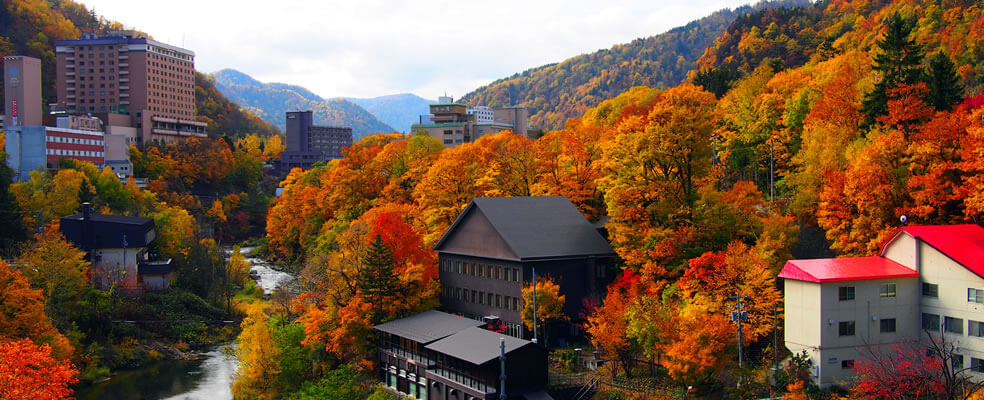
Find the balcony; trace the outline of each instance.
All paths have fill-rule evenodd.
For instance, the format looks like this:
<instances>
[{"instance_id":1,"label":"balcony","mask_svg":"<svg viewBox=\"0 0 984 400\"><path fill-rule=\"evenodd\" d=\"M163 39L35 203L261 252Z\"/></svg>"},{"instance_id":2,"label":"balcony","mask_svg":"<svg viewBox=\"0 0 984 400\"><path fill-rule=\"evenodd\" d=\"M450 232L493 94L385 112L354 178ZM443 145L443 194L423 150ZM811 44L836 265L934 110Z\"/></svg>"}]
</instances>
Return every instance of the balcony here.
<instances>
[{"instance_id":1,"label":"balcony","mask_svg":"<svg viewBox=\"0 0 984 400\"><path fill-rule=\"evenodd\" d=\"M120 100L120 104L123 105L128 105L130 104L128 100L124 99L122 100Z\"/></svg>"},{"instance_id":2,"label":"balcony","mask_svg":"<svg viewBox=\"0 0 984 400\"><path fill-rule=\"evenodd\" d=\"M74 61L75 59L75 57L73 56L69 56L64 59L67 61Z\"/></svg>"},{"instance_id":3,"label":"balcony","mask_svg":"<svg viewBox=\"0 0 984 400\"><path fill-rule=\"evenodd\" d=\"M169 129L153 128L152 129L152 133L158 134L171 135L178 135L178 132L174 130Z\"/></svg>"},{"instance_id":4,"label":"balcony","mask_svg":"<svg viewBox=\"0 0 984 400\"><path fill-rule=\"evenodd\" d=\"M126 62L120 62L119 65L119 67L124 68L124 67L128 67L128 63Z\"/></svg>"},{"instance_id":5,"label":"balcony","mask_svg":"<svg viewBox=\"0 0 984 400\"><path fill-rule=\"evenodd\" d=\"M121 97L129 97L129 94L127 93L122 93L122 92L118 95Z\"/></svg>"},{"instance_id":6,"label":"balcony","mask_svg":"<svg viewBox=\"0 0 984 400\"><path fill-rule=\"evenodd\" d=\"M119 82L129 82L129 79L125 77L121 77L119 80Z\"/></svg>"},{"instance_id":7,"label":"balcony","mask_svg":"<svg viewBox=\"0 0 984 400\"><path fill-rule=\"evenodd\" d=\"M121 90L128 90L129 88L129 86L127 85L122 85L118 88Z\"/></svg>"},{"instance_id":8,"label":"balcony","mask_svg":"<svg viewBox=\"0 0 984 400\"><path fill-rule=\"evenodd\" d=\"M68 106L72 106L76 105L76 102L72 101L68 101L70 102L66 102L67 107Z\"/></svg>"},{"instance_id":9,"label":"balcony","mask_svg":"<svg viewBox=\"0 0 984 400\"><path fill-rule=\"evenodd\" d=\"M127 70L121 70L118 72L122 75L128 75L129 73L129 71Z\"/></svg>"},{"instance_id":10,"label":"balcony","mask_svg":"<svg viewBox=\"0 0 984 400\"><path fill-rule=\"evenodd\" d=\"M486 398L490 398L490 395L496 393L497 389L493 385L489 385L478 379L450 370L439 368L432 368L427 371L455 383L476 391L486 394Z\"/></svg>"},{"instance_id":11,"label":"balcony","mask_svg":"<svg viewBox=\"0 0 984 400\"><path fill-rule=\"evenodd\" d=\"M67 84L74 85L75 81L74 79L69 79L65 81ZM75 88L73 87L69 87L68 90L75 90Z\"/></svg>"},{"instance_id":12,"label":"balcony","mask_svg":"<svg viewBox=\"0 0 984 400\"><path fill-rule=\"evenodd\" d=\"M70 99L74 98L77 96L73 93L68 93L66 97Z\"/></svg>"},{"instance_id":13,"label":"balcony","mask_svg":"<svg viewBox=\"0 0 984 400\"><path fill-rule=\"evenodd\" d=\"M74 76L75 74L75 72L73 71L66 71L66 75L69 76Z\"/></svg>"},{"instance_id":14,"label":"balcony","mask_svg":"<svg viewBox=\"0 0 984 400\"><path fill-rule=\"evenodd\" d=\"M120 54L118 58L121 60L123 60L128 59L128 55L124 54Z\"/></svg>"},{"instance_id":15,"label":"balcony","mask_svg":"<svg viewBox=\"0 0 984 400\"><path fill-rule=\"evenodd\" d=\"M428 368L434 365L434 361L424 355L416 353L394 346L387 346L387 347L379 349L380 353L380 359L385 359L386 356L391 355L396 357L413 361Z\"/></svg>"}]
</instances>

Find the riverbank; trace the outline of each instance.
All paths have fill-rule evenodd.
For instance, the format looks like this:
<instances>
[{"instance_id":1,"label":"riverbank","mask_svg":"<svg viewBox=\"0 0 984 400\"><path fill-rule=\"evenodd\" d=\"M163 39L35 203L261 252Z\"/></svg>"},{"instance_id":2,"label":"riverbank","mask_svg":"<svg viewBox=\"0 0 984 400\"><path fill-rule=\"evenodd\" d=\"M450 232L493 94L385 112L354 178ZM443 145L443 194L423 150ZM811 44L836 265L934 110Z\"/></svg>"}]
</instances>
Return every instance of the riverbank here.
<instances>
[{"instance_id":1,"label":"riverbank","mask_svg":"<svg viewBox=\"0 0 984 400\"><path fill-rule=\"evenodd\" d=\"M196 351L192 350L184 351L174 348L176 358L161 359L144 364L137 368L116 371L110 379L79 388L76 392L76 398L80 400L167 399L210 399L223 400L232 398L230 389L238 363L232 353L232 343L227 343L222 345L205 347Z\"/></svg>"}]
</instances>

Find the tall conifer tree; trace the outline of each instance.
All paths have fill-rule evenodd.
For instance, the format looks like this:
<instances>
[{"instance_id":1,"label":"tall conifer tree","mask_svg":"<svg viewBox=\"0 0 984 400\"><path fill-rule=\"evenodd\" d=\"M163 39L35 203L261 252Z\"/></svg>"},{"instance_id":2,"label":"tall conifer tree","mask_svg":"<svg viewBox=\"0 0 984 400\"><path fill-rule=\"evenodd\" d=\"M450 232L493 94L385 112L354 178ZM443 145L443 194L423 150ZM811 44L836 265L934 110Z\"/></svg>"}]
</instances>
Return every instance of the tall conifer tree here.
<instances>
[{"instance_id":1,"label":"tall conifer tree","mask_svg":"<svg viewBox=\"0 0 984 400\"><path fill-rule=\"evenodd\" d=\"M963 87L960 85L955 66L952 60L941 50L930 59L927 80L928 87L930 91L928 96L927 103L932 106L938 111L947 111L951 110L953 106L961 101L963 97Z\"/></svg>"},{"instance_id":2,"label":"tall conifer tree","mask_svg":"<svg viewBox=\"0 0 984 400\"><path fill-rule=\"evenodd\" d=\"M362 261L362 266L357 277L357 287L366 301L374 305L374 309L378 309L381 304L379 302L388 297L393 297L400 289L399 281L394 271L394 260L393 251L382 239L377 233ZM373 323L380 322L373 318Z\"/></svg>"},{"instance_id":3,"label":"tall conifer tree","mask_svg":"<svg viewBox=\"0 0 984 400\"><path fill-rule=\"evenodd\" d=\"M873 91L868 93L863 103L863 109L866 117L865 126L870 126L876 121L877 117L888 114L888 101L887 90L896 87L901 84L914 84L922 80L922 72L920 65L923 58L922 47L910 38L913 23L896 13L886 21L887 30L883 38L877 42L880 51L874 58L874 69L880 75Z\"/></svg>"}]
</instances>

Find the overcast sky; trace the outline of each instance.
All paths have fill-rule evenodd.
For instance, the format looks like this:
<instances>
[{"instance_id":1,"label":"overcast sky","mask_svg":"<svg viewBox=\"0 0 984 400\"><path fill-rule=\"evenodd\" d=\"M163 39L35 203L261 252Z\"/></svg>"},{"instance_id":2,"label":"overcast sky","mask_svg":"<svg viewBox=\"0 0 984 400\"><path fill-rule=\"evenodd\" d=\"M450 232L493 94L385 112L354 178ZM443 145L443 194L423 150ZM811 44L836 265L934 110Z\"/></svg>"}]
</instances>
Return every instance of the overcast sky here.
<instances>
[{"instance_id":1,"label":"overcast sky","mask_svg":"<svg viewBox=\"0 0 984 400\"><path fill-rule=\"evenodd\" d=\"M359 0L337 1L297 0L261 1L169 0L165 1L103 0L81 0L100 15L151 34L155 39L195 51L197 69L208 74L228 67L239 70L263 82L282 82L306 87L322 97L369 97L408 92L430 99L446 93L456 98L492 81L534 67L662 32L719 10L747 4L749 0L697 0L677 1L655 0L522 0L476 1L425 0L409 1Z\"/></svg>"}]
</instances>

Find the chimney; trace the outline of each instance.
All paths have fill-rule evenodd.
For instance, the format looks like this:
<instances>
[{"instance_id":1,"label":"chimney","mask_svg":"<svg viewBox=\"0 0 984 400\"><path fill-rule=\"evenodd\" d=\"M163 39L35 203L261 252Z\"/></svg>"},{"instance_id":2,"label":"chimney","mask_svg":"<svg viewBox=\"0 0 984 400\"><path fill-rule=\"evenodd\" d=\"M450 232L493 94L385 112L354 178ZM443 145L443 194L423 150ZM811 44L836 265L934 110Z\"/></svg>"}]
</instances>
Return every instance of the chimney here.
<instances>
[{"instance_id":1,"label":"chimney","mask_svg":"<svg viewBox=\"0 0 984 400\"><path fill-rule=\"evenodd\" d=\"M92 210L91 206L92 204L88 202L84 202L83 204L82 202L82 214L83 220L89 220L91 217L91 210Z\"/></svg>"}]
</instances>

